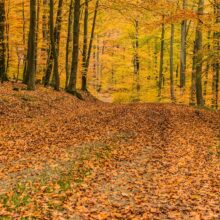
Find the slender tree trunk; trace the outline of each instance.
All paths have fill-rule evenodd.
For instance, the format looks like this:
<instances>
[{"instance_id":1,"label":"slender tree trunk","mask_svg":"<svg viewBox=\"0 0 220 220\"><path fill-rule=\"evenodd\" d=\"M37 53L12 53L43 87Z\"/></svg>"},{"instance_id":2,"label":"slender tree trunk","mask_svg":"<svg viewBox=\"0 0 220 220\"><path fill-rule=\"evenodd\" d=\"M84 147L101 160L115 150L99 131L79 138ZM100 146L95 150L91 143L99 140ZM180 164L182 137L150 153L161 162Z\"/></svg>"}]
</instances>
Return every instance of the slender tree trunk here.
<instances>
[{"instance_id":1,"label":"slender tree trunk","mask_svg":"<svg viewBox=\"0 0 220 220\"><path fill-rule=\"evenodd\" d=\"M84 22L84 31L83 48L83 54L82 71L82 89L83 91L87 91L87 63L86 65L87 57L88 41L88 26L89 10L89 0L85 0L85 5Z\"/></svg>"},{"instance_id":2,"label":"slender tree trunk","mask_svg":"<svg viewBox=\"0 0 220 220\"><path fill-rule=\"evenodd\" d=\"M180 62L180 88L184 88L185 87L186 79L186 45L187 29L187 21L185 20L183 20L181 24L181 45ZM183 0L183 10L185 10L187 6L187 0Z\"/></svg>"},{"instance_id":3,"label":"slender tree trunk","mask_svg":"<svg viewBox=\"0 0 220 220\"><path fill-rule=\"evenodd\" d=\"M8 0L7 10L6 17L6 22L5 26L6 32L6 52L7 56L6 67L6 72L8 76L9 67L10 57L9 39L9 35L10 29L9 20L8 22L10 10L11 4L11 0Z\"/></svg>"},{"instance_id":4,"label":"slender tree trunk","mask_svg":"<svg viewBox=\"0 0 220 220\"><path fill-rule=\"evenodd\" d=\"M60 35L62 20L62 16L63 0L59 0L58 5L58 9L57 13L56 24L54 30L54 39L57 52L57 59L59 56L59 49ZM54 56L52 46L50 46L50 54L49 54L47 66L45 75L44 80L44 85L47 86L49 85L52 71L54 62ZM55 75L54 76L55 78Z\"/></svg>"},{"instance_id":5,"label":"slender tree trunk","mask_svg":"<svg viewBox=\"0 0 220 220\"><path fill-rule=\"evenodd\" d=\"M72 65L70 79L69 78L68 92L72 93L73 95L77 95L76 87L77 79L78 66L79 48L79 44L80 26L80 5L81 1L79 0L75 0L74 7L74 25L73 38L73 42L72 61Z\"/></svg>"},{"instance_id":6,"label":"slender tree trunk","mask_svg":"<svg viewBox=\"0 0 220 220\"><path fill-rule=\"evenodd\" d=\"M49 12L49 1L51 0L43 0L43 5L42 22L42 29L43 45L42 50L44 58L45 56L46 63L44 65L43 72L45 73L46 71L48 64L50 52L50 32L49 21L50 17ZM45 83L45 74L44 75L42 79L43 83Z\"/></svg>"},{"instance_id":7,"label":"slender tree trunk","mask_svg":"<svg viewBox=\"0 0 220 220\"><path fill-rule=\"evenodd\" d=\"M134 59L133 57L134 63L134 69L135 85L137 93L140 91L139 73L140 69L139 54L139 21L137 20L134 21L135 29L134 50Z\"/></svg>"},{"instance_id":8,"label":"slender tree trunk","mask_svg":"<svg viewBox=\"0 0 220 220\"><path fill-rule=\"evenodd\" d=\"M58 68L58 62L57 49L55 44L54 33L54 20L53 16L54 12L54 4L53 0L50 0L50 34L51 46L51 50L53 54L54 62L54 75L55 79L54 88L55 90L59 91L60 83L59 73Z\"/></svg>"},{"instance_id":9,"label":"slender tree trunk","mask_svg":"<svg viewBox=\"0 0 220 220\"><path fill-rule=\"evenodd\" d=\"M6 52L5 29L5 20L6 22L5 15L5 0L0 0L0 78L2 82L8 80L7 74L6 71Z\"/></svg>"},{"instance_id":10,"label":"slender tree trunk","mask_svg":"<svg viewBox=\"0 0 220 220\"><path fill-rule=\"evenodd\" d=\"M173 57L174 51L173 47L174 43L174 38L175 28L173 22L171 25L171 32L170 47L170 94L172 102L176 101L175 100L174 89L174 64Z\"/></svg>"},{"instance_id":11,"label":"slender tree trunk","mask_svg":"<svg viewBox=\"0 0 220 220\"><path fill-rule=\"evenodd\" d=\"M36 45L35 41L36 39L36 0L30 0L30 26L29 33L30 31L29 38L29 49L28 64L27 73L29 77L28 78L28 82L27 89L30 90L35 90L35 63Z\"/></svg>"},{"instance_id":12,"label":"slender tree trunk","mask_svg":"<svg viewBox=\"0 0 220 220\"><path fill-rule=\"evenodd\" d=\"M69 68L69 55L70 47L71 35L71 31L73 27L73 5L74 1L72 0L71 0L69 8L68 26L67 40L66 45L66 67L65 65L66 69L66 75L65 88L67 91L69 80L70 71Z\"/></svg>"},{"instance_id":13,"label":"slender tree trunk","mask_svg":"<svg viewBox=\"0 0 220 220\"><path fill-rule=\"evenodd\" d=\"M23 60L23 83L28 83L27 82L27 81L25 82L26 74L27 62L27 58L26 43L26 28L25 13L25 5L24 0L22 2L22 30L23 34L22 32L23 36L23 45L25 53Z\"/></svg>"},{"instance_id":14,"label":"slender tree trunk","mask_svg":"<svg viewBox=\"0 0 220 220\"><path fill-rule=\"evenodd\" d=\"M37 0L37 16L36 21L37 19L36 24L36 42L35 40L36 44L36 48L35 61L35 69L37 73L38 68L38 64L37 66L38 60L38 44L39 32L39 28L40 12L40 8L41 0Z\"/></svg>"},{"instance_id":15,"label":"slender tree trunk","mask_svg":"<svg viewBox=\"0 0 220 220\"><path fill-rule=\"evenodd\" d=\"M213 91L212 106L213 108L218 109L219 101L219 72L220 64L219 60L220 50L220 31L214 33L214 50L217 56L216 56L214 65L213 66L214 71L213 76ZM215 0L216 14L216 24L219 28L220 22L220 0Z\"/></svg>"},{"instance_id":16,"label":"slender tree trunk","mask_svg":"<svg viewBox=\"0 0 220 220\"><path fill-rule=\"evenodd\" d=\"M210 64L208 59L207 61L205 73L204 88L203 94L204 98L204 102L205 102L205 98L207 94L207 92L208 80L209 76ZM210 53L211 44L210 43L211 34L211 31L209 31L208 34L208 44L207 49Z\"/></svg>"},{"instance_id":17,"label":"slender tree trunk","mask_svg":"<svg viewBox=\"0 0 220 220\"><path fill-rule=\"evenodd\" d=\"M160 60L160 66L159 75L158 90L158 97L161 97L162 88L163 78L163 73L164 57L164 51L165 31L164 16L163 17L162 29L161 38L161 45Z\"/></svg>"},{"instance_id":18,"label":"slender tree trunk","mask_svg":"<svg viewBox=\"0 0 220 220\"><path fill-rule=\"evenodd\" d=\"M203 42L202 28L203 24L201 20L201 16L203 16L204 10L204 0L199 0L198 7L198 22L196 30L195 47L195 53L196 71L196 98L197 104L198 106L202 106L204 105L202 85L202 63L203 59L202 50L202 40Z\"/></svg>"},{"instance_id":19,"label":"slender tree trunk","mask_svg":"<svg viewBox=\"0 0 220 220\"><path fill-rule=\"evenodd\" d=\"M190 96L190 100L189 104L193 106L197 105L196 104L196 46L194 41L193 56L192 69L191 84Z\"/></svg>"},{"instance_id":20,"label":"slender tree trunk","mask_svg":"<svg viewBox=\"0 0 220 220\"><path fill-rule=\"evenodd\" d=\"M85 74L84 72L83 82L81 83L85 84L81 87L84 87L85 90L87 90L87 76L90 63L91 54L93 45L95 30L96 26L96 22L98 13L99 4L99 0L96 0L95 10L94 13L92 27L90 40L88 48L88 51L86 59Z\"/></svg>"}]
</instances>

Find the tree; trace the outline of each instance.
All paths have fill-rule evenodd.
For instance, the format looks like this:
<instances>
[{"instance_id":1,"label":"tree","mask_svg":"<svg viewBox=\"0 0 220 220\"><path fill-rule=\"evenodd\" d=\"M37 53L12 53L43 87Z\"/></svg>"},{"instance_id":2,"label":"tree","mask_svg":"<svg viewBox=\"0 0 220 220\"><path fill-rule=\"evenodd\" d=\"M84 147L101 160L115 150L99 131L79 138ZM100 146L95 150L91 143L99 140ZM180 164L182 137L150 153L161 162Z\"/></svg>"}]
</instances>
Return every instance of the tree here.
<instances>
[{"instance_id":1,"label":"tree","mask_svg":"<svg viewBox=\"0 0 220 220\"><path fill-rule=\"evenodd\" d=\"M57 53L58 54L54 37L54 20L53 16L54 12L54 4L53 0L50 0L50 34L51 46L51 50L53 55L54 61L54 76L55 80L54 87L55 90L59 91L60 87L60 81L58 68L59 66L58 61L58 57Z\"/></svg>"},{"instance_id":2,"label":"tree","mask_svg":"<svg viewBox=\"0 0 220 220\"><path fill-rule=\"evenodd\" d=\"M29 51L27 68L28 82L27 89L30 90L35 90L35 70L36 44L35 42L36 38L36 0L30 0L30 18L29 37L29 45L28 51Z\"/></svg>"},{"instance_id":3,"label":"tree","mask_svg":"<svg viewBox=\"0 0 220 220\"><path fill-rule=\"evenodd\" d=\"M180 61L180 88L184 88L185 87L186 79L186 44L187 38L186 40L187 34L187 21L188 20L184 19L181 24L181 44ZM187 0L183 0L183 10L186 10L187 4Z\"/></svg>"},{"instance_id":4,"label":"tree","mask_svg":"<svg viewBox=\"0 0 220 220\"><path fill-rule=\"evenodd\" d=\"M204 12L204 0L199 0L198 5L198 12L197 10L198 19L196 31L195 42L195 57L196 69L195 67L196 73L196 97L197 105L199 106L203 106L204 104L202 88L202 61L203 63L202 44L203 37L202 30L203 24L201 18L203 16Z\"/></svg>"},{"instance_id":5,"label":"tree","mask_svg":"<svg viewBox=\"0 0 220 220\"><path fill-rule=\"evenodd\" d=\"M73 26L73 5L74 1L72 0L70 2L69 9L68 26L67 34L66 47L66 62L65 66L66 70L66 75L65 88L67 91L69 80L69 57L70 45L71 37L71 33Z\"/></svg>"},{"instance_id":6,"label":"tree","mask_svg":"<svg viewBox=\"0 0 220 220\"><path fill-rule=\"evenodd\" d=\"M80 5L81 1L79 0L75 0L74 7L74 25L73 38L73 42L72 61L72 66L71 71L68 88L68 92L74 95L76 95L78 94L76 90L77 77L78 67L79 48L79 44L80 26Z\"/></svg>"},{"instance_id":7,"label":"tree","mask_svg":"<svg viewBox=\"0 0 220 220\"><path fill-rule=\"evenodd\" d=\"M5 41L6 43L5 34L5 0L0 0L0 80L3 82L7 80L8 80L8 78L6 70L6 48Z\"/></svg>"},{"instance_id":8,"label":"tree","mask_svg":"<svg viewBox=\"0 0 220 220\"><path fill-rule=\"evenodd\" d=\"M213 91L212 106L213 108L218 109L219 91L219 72L220 64L219 60L220 50L220 31L216 31L214 34L213 39L214 37L214 50L216 55L214 60L213 69ZM220 21L220 0L215 0L215 3L216 19L215 24L216 22L217 29L219 29Z\"/></svg>"},{"instance_id":9,"label":"tree","mask_svg":"<svg viewBox=\"0 0 220 220\"><path fill-rule=\"evenodd\" d=\"M158 87L158 97L161 97L161 93L163 80L163 73L164 69L163 71L164 59L164 51L165 35L165 28L164 17L163 15L162 22L161 37L161 41L160 62L159 78Z\"/></svg>"},{"instance_id":10,"label":"tree","mask_svg":"<svg viewBox=\"0 0 220 220\"><path fill-rule=\"evenodd\" d=\"M174 71L173 67L174 65L173 56L174 50L173 52L174 39L175 27L173 23L171 23L171 31L170 46L170 93L171 99L174 103L175 99L174 88L174 77L173 73Z\"/></svg>"},{"instance_id":11,"label":"tree","mask_svg":"<svg viewBox=\"0 0 220 220\"><path fill-rule=\"evenodd\" d=\"M87 91L87 61L87 57L88 41L88 26L89 10L89 0L85 0L84 19L84 31L83 48L83 53L82 70L82 89L83 91Z\"/></svg>"},{"instance_id":12,"label":"tree","mask_svg":"<svg viewBox=\"0 0 220 220\"><path fill-rule=\"evenodd\" d=\"M82 90L86 91L87 89L87 76L90 63L91 54L93 45L95 30L96 26L96 22L98 13L99 4L99 0L96 0L95 8L94 13L92 25L91 35L89 44L88 48L88 52L86 52L87 48L87 41L86 34L88 37L88 24L85 23L88 23L88 19L87 14L88 12L85 11L84 30L84 46L83 65L82 82Z\"/></svg>"},{"instance_id":13,"label":"tree","mask_svg":"<svg viewBox=\"0 0 220 220\"><path fill-rule=\"evenodd\" d=\"M56 48L57 54L57 60L59 56L59 48L60 36L62 20L62 14L63 4L63 0L59 0L58 3L58 8L57 13L56 22L54 30L54 43ZM50 80L53 67L55 61L54 55L53 53L54 51L51 44L50 46L50 53L48 59L47 66L44 79L44 85L47 86L49 85ZM56 70L54 70L54 80L56 76ZM55 87L57 86L55 85L54 85Z\"/></svg>"}]
</instances>

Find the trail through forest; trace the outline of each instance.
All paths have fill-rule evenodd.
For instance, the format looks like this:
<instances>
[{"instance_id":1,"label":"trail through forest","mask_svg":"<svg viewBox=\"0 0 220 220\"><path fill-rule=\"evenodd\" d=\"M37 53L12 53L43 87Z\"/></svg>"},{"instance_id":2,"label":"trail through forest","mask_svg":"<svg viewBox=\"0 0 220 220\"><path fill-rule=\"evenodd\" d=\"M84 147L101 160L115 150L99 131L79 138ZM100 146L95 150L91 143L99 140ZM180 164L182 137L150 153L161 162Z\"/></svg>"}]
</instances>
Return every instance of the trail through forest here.
<instances>
[{"instance_id":1,"label":"trail through forest","mask_svg":"<svg viewBox=\"0 0 220 220\"><path fill-rule=\"evenodd\" d=\"M131 104L123 105L103 103L84 94L84 101L78 101L70 95L62 92L58 93L41 87L35 92L28 92L20 88L20 92L12 90L10 83L0 88L0 149L1 207L0 216L9 216L13 219L30 216L39 219L220 219L220 145L219 141L220 119L220 114L217 112L193 108L181 105L167 104ZM19 182L23 183L16 186Z\"/></svg>"}]
</instances>

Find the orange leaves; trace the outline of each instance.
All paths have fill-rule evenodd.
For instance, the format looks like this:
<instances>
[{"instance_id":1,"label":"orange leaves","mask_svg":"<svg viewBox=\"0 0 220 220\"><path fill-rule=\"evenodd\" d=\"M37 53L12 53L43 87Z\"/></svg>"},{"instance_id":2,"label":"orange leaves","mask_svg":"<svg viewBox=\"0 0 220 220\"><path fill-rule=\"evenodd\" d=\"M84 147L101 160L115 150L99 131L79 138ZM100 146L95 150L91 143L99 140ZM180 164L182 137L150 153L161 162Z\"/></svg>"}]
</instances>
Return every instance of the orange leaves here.
<instances>
[{"instance_id":1,"label":"orange leaves","mask_svg":"<svg viewBox=\"0 0 220 220\"><path fill-rule=\"evenodd\" d=\"M191 219L217 219L220 212L219 202L220 188L219 182L220 170L220 161L216 154L217 136L220 125L220 114L201 110L196 111L190 107L165 104L145 104L119 105L107 104L91 101L79 102L67 94L54 92L40 87L35 93L29 93L25 91L13 93L9 84L4 88L0 88L0 94L7 94L7 102L4 100L4 108L8 110L6 115L0 115L0 149L0 174L1 180L0 215L10 216L14 218L34 216L40 219L118 219ZM23 183L12 190L19 181ZM29 111L25 110L28 105Z\"/></svg>"}]
</instances>

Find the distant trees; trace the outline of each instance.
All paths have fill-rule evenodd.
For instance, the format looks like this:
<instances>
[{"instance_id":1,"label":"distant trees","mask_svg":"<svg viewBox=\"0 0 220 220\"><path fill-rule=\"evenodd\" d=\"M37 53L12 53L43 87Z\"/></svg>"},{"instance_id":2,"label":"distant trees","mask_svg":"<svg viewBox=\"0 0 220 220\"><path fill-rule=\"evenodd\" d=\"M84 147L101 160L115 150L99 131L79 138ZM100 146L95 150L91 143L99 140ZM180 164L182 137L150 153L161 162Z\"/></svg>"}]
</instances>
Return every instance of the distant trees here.
<instances>
[{"instance_id":1,"label":"distant trees","mask_svg":"<svg viewBox=\"0 0 220 220\"><path fill-rule=\"evenodd\" d=\"M219 95L220 23L220 0L210 0L211 4L204 0L157 1L105 0L100 5L100 0L23 0L19 3L13 1L13 8L10 0L0 0L0 81L5 81L11 76L24 82L29 90L34 90L36 81L40 79L45 86L53 86L56 91L63 87L67 92L79 96L77 89L79 88L84 91L89 91L95 88L97 92L109 89L114 92L128 91L127 100L148 100L147 93L154 96L157 101L168 99L173 102L189 100L192 105L202 106L206 104L218 110L220 99ZM30 18L29 29L26 25ZM90 87L93 82L98 86ZM23 78L19 74L23 69ZM101 8L102 13L98 13Z\"/></svg>"}]
</instances>

